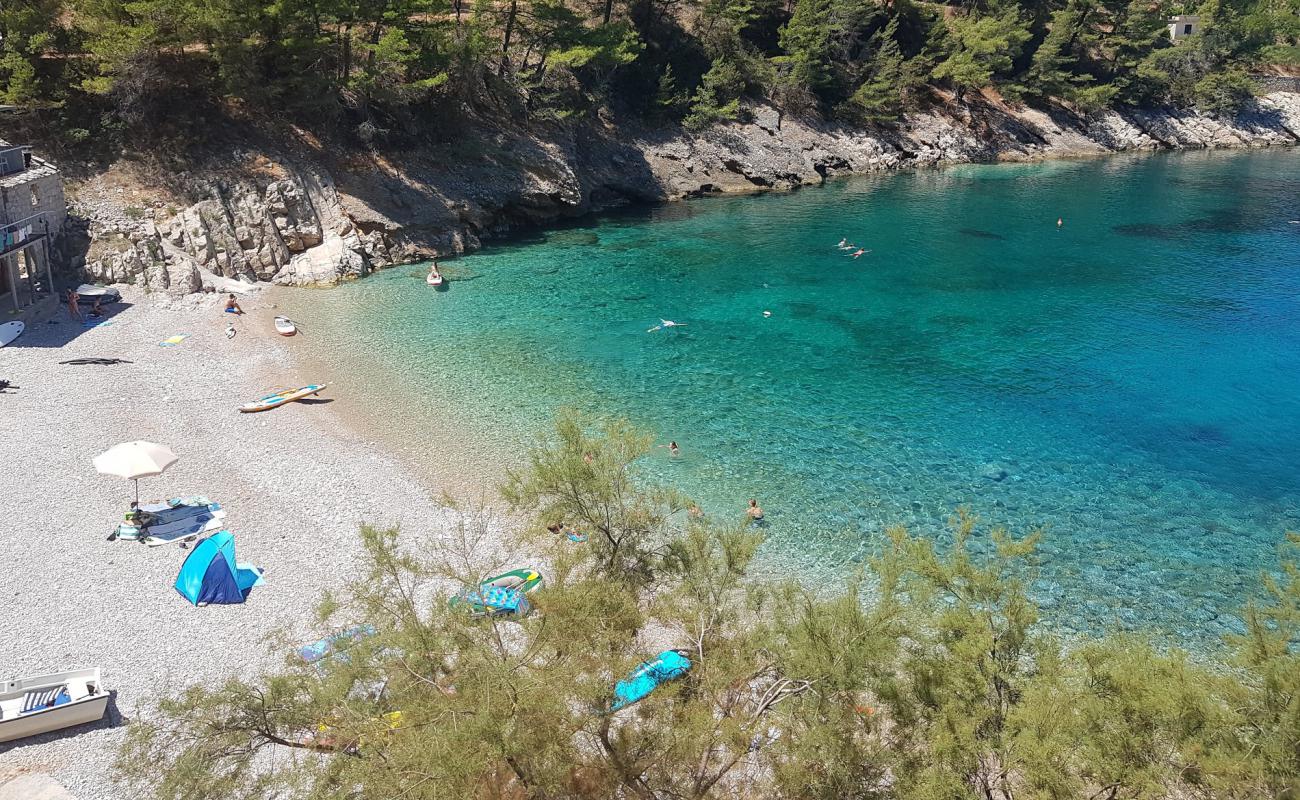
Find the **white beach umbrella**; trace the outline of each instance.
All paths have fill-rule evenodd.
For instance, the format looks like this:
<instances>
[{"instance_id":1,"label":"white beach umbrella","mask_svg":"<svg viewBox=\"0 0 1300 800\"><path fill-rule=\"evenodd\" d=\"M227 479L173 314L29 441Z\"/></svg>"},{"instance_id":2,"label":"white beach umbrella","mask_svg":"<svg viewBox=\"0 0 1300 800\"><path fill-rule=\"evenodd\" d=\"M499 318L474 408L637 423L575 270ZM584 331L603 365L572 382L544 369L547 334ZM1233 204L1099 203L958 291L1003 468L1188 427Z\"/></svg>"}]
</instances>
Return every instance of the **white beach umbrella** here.
<instances>
[{"instance_id":1,"label":"white beach umbrella","mask_svg":"<svg viewBox=\"0 0 1300 800\"><path fill-rule=\"evenodd\" d=\"M138 478L161 474L164 470L179 459L167 446L145 441L134 441L116 445L93 459L94 466L99 473L130 479L135 482L135 493L137 504L139 499Z\"/></svg>"}]
</instances>

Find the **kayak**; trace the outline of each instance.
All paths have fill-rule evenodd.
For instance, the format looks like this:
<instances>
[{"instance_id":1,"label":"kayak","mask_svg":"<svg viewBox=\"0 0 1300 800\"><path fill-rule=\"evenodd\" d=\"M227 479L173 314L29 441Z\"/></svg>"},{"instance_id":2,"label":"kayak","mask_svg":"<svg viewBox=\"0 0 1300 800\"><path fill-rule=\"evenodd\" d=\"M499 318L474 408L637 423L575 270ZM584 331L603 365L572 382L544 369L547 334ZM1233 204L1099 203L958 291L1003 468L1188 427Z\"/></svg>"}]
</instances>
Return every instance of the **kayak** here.
<instances>
[{"instance_id":1,"label":"kayak","mask_svg":"<svg viewBox=\"0 0 1300 800\"><path fill-rule=\"evenodd\" d=\"M112 303L121 302L121 297L120 292L116 289L112 287L101 286L89 284L82 284L77 287L76 292L80 301L88 301L92 302L98 299L102 302Z\"/></svg>"},{"instance_id":2,"label":"kayak","mask_svg":"<svg viewBox=\"0 0 1300 800\"><path fill-rule=\"evenodd\" d=\"M296 389L288 389L267 395L257 400L240 406L238 410L242 413L248 413L264 411L316 394L324 389L327 385L317 385L313 384Z\"/></svg>"},{"instance_id":3,"label":"kayak","mask_svg":"<svg viewBox=\"0 0 1300 800\"><path fill-rule=\"evenodd\" d=\"M274 320L274 325L277 332L283 336L292 336L296 334L297 330L295 323L287 317L281 316L277 316Z\"/></svg>"},{"instance_id":4,"label":"kayak","mask_svg":"<svg viewBox=\"0 0 1300 800\"><path fill-rule=\"evenodd\" d=\"M682 677L692 666L687 650L676 649L663 651L652 661L643 662L627 679L619 682L615 688L615 699L610 710L614 712L643 699L653 692L662 683Z\"/></svg>"},{"instance_id":5,"label":"kayak","mask_svg":"<svg viewBox=\"0 0 1300 800\"><path fill-rule=\"evenodd\" d=\"M543 581L541 574L534 569L525 568L510 571L484 580L477 590L466 589L450 600L449 605L455 607L463 603L468 606L474 616L497 616L517 613L523 615L531 611L531 604L525 596L539 587Z\"/></svg>"}]
</instances>

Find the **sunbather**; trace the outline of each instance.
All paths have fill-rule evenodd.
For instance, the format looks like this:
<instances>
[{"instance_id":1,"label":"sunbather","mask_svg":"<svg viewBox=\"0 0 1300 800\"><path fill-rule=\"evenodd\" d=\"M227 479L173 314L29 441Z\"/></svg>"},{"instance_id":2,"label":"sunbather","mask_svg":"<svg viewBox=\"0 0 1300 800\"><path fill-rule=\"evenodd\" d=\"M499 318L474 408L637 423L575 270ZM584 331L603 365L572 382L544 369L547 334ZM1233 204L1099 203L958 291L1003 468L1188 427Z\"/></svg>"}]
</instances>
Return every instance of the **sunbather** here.
<instances>
[{"instance_id":1,"label":"sunbather","mask_svg":"<svg viewBox=\"0 0 1300 800\"><path fill-rule=\"evenodd\" d=\"M159 522L159 517L154 513L140 509L138 502L133 501L130 509L125 516L125 524L129 525L138 529L142 532L149 527Z\"/></svg>"}]
</instances>

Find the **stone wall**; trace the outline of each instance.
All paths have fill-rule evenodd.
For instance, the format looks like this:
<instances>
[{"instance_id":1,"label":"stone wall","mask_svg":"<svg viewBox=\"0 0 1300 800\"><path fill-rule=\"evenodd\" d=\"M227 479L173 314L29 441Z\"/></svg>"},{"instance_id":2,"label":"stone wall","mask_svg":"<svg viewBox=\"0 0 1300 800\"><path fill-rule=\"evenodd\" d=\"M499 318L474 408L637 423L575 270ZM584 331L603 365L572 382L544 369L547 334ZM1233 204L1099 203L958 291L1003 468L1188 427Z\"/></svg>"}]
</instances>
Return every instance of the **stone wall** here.
<instances>
[{"instance_id":1,"label":"stone wall","mask_svg":"<svg viewBox=\"0 0 1300 800\"><path fill-rule=\"evenodd\" d=\"M14 223L36 214L43 214L51 234L57 235L63 228L67 212L61 176L54 167L47 162L34 158L30 169L0 179L0 223L7 224ZM44 231L37 225L32 232L39 233Z\"/></svg>"}]
</instances>

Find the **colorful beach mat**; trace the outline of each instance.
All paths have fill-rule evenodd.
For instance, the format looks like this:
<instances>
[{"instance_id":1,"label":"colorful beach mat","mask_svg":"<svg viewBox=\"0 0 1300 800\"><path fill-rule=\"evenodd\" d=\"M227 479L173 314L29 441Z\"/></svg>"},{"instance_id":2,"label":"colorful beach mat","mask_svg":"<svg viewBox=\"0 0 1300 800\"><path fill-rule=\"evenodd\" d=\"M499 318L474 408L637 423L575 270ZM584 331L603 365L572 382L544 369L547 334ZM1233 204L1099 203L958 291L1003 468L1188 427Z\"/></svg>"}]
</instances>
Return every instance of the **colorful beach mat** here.
<instances>
[{"instance_id":1,"label":"colorful beach mat","mask_svg":"<svg viewBox=\"0 0 1300 800\"><path fill-rule=\"evenodd\" d=\"M179 334L166 339L159 343L159 346L166 347L175 347L182 343L185 339L189 338L191 334L186 333L184 334Z\"/></svg>"}]
</instances>

